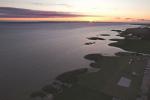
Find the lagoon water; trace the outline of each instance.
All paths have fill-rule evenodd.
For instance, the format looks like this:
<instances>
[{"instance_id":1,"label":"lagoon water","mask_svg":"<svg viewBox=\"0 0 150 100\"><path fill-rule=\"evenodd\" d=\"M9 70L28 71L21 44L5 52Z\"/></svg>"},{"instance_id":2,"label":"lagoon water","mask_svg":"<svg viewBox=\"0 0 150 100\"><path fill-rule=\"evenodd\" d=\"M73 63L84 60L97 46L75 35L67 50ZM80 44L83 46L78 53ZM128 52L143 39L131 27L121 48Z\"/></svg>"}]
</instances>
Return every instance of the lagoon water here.
<instances>
[{"instance_id":1,"label":"lagoon water","mask_svg":"<svg viewBox=\"0 0 150 100\"><path fill-rule=\"evenodd\" d=\"M44 86L48 84L54 80L56 76L64 72L70 71L76 69L82 68L89 67L89 61L85 60L83 57L88 54L93 53L100 53L107 56L112 56L116 53L124 50L114 47L108 46L108 44L115 41L108 40L114 38L122 38L115 35L119 34L110 30L119 29L123 30L130 27L136 27L138 26L119 23L0 23L0 100L33 100L28 96L33 92L39 90ZM87 37L96 37L96 36L100 37L106 40L88 40ZM89 45L83 45L87 42L96 42L95 44ZM108 34L111 36L102 36L99 34Z\"/></svg>"}]
</instances>

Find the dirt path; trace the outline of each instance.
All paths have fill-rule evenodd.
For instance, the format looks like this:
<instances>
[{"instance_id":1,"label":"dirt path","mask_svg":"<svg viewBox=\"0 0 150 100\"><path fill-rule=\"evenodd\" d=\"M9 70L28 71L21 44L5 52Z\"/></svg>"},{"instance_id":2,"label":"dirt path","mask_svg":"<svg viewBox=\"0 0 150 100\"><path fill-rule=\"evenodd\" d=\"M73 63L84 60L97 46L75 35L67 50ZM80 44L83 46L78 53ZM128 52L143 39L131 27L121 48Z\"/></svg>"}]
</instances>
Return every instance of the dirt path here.
<instances>
[{"instance_id":1,"label":"dirt path","mask_svg":"<svg viewBox=\"0 0 150 100\"><path fill-rule=\"evenodd\" d=\"M141 88L142 94L141 92L141 97L136 99L139 100L148 100L148 94L150 87L150 57L148 61L148 62L146 67L145 67L143 80Z\"/></svg>"}]
</instances>

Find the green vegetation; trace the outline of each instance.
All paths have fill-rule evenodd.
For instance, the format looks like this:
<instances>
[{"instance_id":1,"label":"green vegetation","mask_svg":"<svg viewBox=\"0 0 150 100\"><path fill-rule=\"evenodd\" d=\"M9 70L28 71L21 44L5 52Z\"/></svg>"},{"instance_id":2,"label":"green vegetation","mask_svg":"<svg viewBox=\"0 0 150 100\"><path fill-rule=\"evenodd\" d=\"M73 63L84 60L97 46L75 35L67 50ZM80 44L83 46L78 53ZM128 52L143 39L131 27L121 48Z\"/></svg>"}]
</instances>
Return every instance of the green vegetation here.
<instances>
[{"instance_id":1,"label":"green vegetation","mask_svg":"<svg viewBox=\"0 0 150 100\"><path fill-rule=\"evenodd\" d=\"M32 98L40 97L41 99L45 97L47 95L42 91L36 91L38 92L34 92L29 96Z\"/></svg>"},{"instance_id":2,"label":"green vegetation","mask_svg":"<svg viewBox=\"0 0 150 100\"><path fill-rule=\"evenodd\" d=\"M139 53L150 53L150 43L148 35L149 29L147 28L133 28L131 29L127 29L126 31L116 30L111 30L114 31L119 32L121 37L122 36L126 38L124 40L118 39L112 39L112 41L118 41L118 42L110 44L111 46L115 46L129 51L138 52L138 53L117 53L115 57L111 57L103 56L100 54L89 54L85 56L85 59L95 61L90 64L91 68L101 69L96 72L80 74L78 78L77 84L75 84L70 88L65 88L63 92L59 94L55 97L55 100L112 100L112 97L116 97L121 99L122 100L136 100L136 98L140 95L141 91L140 90L144 73L144 68L147 62L147 58L145 56L138 54ZM123 77L124 77L132 81L131 82L129 86L130 87L125 87L118 85L119 80ZM96 37L91 37L90 40L103 40L103 39Z\"/></svg>"},{"instance_id":3,"label":"green vegetation","mask_svg":"<svg viewBox=\"0 0 150 100\"><path fill-rule=\"evenodd\" d=\"M101 34L101 36L110 36L110 34Z\"/></svg>"},{"instance_id":4,"label":"green vegetation","mask_svg":"<svg viewBox=\"0 0 150 100\"><path fill-rule=\"evenodd\" d=\"M85 45L91 45L96 43L94 42L89 42L85 43Z\"/></svg>"},{"instance_id":5,"label":"green vegetation","mask_svg":"<svg viewBox=\"0 0 150 100\"><path fill-rule=\"evenodd\" d=\"M149 35L150 31L150 28L146 27L142 28L129 28L119 34L127 38L130 38L133 39L131 38L136 39L149 40L150 40L150 33Z\"/></svg>"},{"instance_id":6,"label":"green vegetation","mask_svg":"<svg viewBox=\"0 0 150 100\"><path fill-rule=\"evenodd\" d=\"M106 40L103 38L95 37L91 37L86 39L93 40Z\"/></svg>"},{"instance_id":7,"label":"green vegetation","mask_svg":"<svg viewBox=\"0 0 150 100\"><path fill-rule=\"evenodd\" d=\"M80 69L68 72L62 74L55 78L58 80L64 83L72 84L77 82L78 80L78 76L81 74L83 74L87 72L89 70L87 68L84 68Z\"/></svg>"},{"instance_id":8,"label":"green vegetation","mask_svg":"<svg viewBox=\"0 0 150 100\"><path fill-rule=\"evenodd\" d=\"M141 53L150 54L150 41L148 40L142 40L128 39L121 40L117 39L119 40L115 39L110 39L116 41L117 41L119 42L108 44L111 46L113 46L121 48L125 50L130 51Z\"/></svg>"},{"instance_id":9,"label":"green vegetation","mask_svg":"<svg viewBox=\"0 0 150 100\"><path fill-rule=\"evenodd\" d=\"M53 88L53 85L46 85L48 86L44 86L42 89L45 93L50 94L57 94L58 92L58 88L57 90L54 86Z\"/></svg>"},{"instance_id":10,"label":"green vegetation","mask_svg":"<svg viewBox=\"0 0 150 100\"><path fill-rule=\"evenodd\" d=\"M116 30L112 30L120 33L120 36L124 36L125 38L124 40L120 39L110 39L113 41L119 41L108 45L113 46L121 48L125 50L131 51L137 53L117 53L116 56L103 56L100 54L89 54L84 57L85 59L93 61L90 65L93 69L100 69L95 72L91 72L89 71L90 69L85 68L72 71L64 73L56 77L56 80L60 82L57 83L53 82L53 83L42 88L41 92L36 92L31 95L31 97L39 97L43 98L47 94L53 94L54 98L54 100L112 100L113 97L119 98L122 100L136 100L137 97L140 96L141 90L140 90L144 73L144 68L147 62L147 57L140 54L138 53L143 53L150 54L150 44L148 32L150 30L147 28L134 28L130 29L125 30L127 31ZM124 77L130 80L131 82L129 85L129 87L125 87L118 85L119 80L123 77ZM105 40L105 39L97 37L92 37L87 39L91 40ZM90 43L85 43L85 45L90 45L96 43L94 42L88 42ZM144 31L144 36L140 34ZM137 34L135 32L138 30Z\"/></svg>"},{"instance_id":11,"label":"green vegetation","mask_svg":"<svg viewBox=\"0 0 150 100\"><path fill-rule=\"evenodd\" d=\"M110 30L113 31L114 31L119 33L123 31L121 30Z\"/></svg>"},{"instance_id":12,"label":"green vegetation","mask_svg":"<svg viewBox=\"0 0 150 100\"><path fill-rule=\"evenodd\" d=\"M79 75L86 73L88 70L87 68L82 68L80 69L79 69L67 72L60 75L56 77L56 80L52 83L43 87L42 88L41 90L34 92L29 96L32 98L36 98L38 97L43 98L49 95L49 94L53 94L51 95L56 96L65 89L70 87L76 84L77 84Z\"/></svg>"},{"instance_id":13,"label":"green vegetation","mask_svg":"<svg viewBox=\"0 0 150 100\"><path fill-rule=\"evenodd\" d=\"M78 85L80 84L76 85L72 86L74 87L64 89L64 91L56 96L55 95L54 100L112 100L112 97L105 94L99 91L97 91L91 88L86 87L82 85Z\"/></svg>"},{"instance_id":14,"label":"green vegetation","mask_svg":"<svg viewBox=\"0 0 150 100\"><path fill-rule=\"evenodd\" d=\"M119 42L108 44L111 46L113 46L121 48L128 51L136 52L141 53L150 54L150 28L145 27L143 28L131 28L127 29L119 34L119 35L124 37L126 38L122 40L120 39L110 39L113 41L117 41Z\"/></svg>"},{"instance_id":15,"label":"green vegetation","mask_svg":"<svg viewBox=\"0 0 150 100\"><path fill-rule=\"evenodd\" d=\"M120 53L118 53L116 57L105 57L99 54L90 54L85 56L86 59L91 60L95 62L94 65L100 67L95 67L101 69L97 72L80 74L78 78L78 82L72 83L72 87L70 88L64 88L62 93L57 94L54 98L54 100L112 100L113 95L115 97L121 98L123 100L135 100L136 98L140 93L140 88L142 81L143 74L144 72L144 68L146 61L145 57L142 56L138 54ZM129 87L122 87L117 84L118 82L121 77L126 77L130 79L131 81L131 83ZM129 62L132 58L132 63L130 64ZM133 74L133 72L135 73L137 74Z\"/></svg>"},{"instance_id":16,"label":"green vegetation","mask_svg":"<svg viewBox=\"0 0 150 100\"><path fill-rule=\"evenodd\" d=\"M90 88L112 96L118 97L124 100L135 100L136 98L140 93L140 88L144 71L145 60L142 56L138 55L133 55L128 54L127 57L124 53L124 56L112 57L102 57L104 58L99 57L102 59L96 60L96 63L100 65L100 71L93 73L85 74L80 77L80 79L79 84L86 87ZM127 88L123 87L117 85L117 83L122 76L129 78L132 81L130 87ZM86 58L91 58L93 57L93 54L89 55L87 55ZM133 60L132 64L129 64L130 59L134 59ZM136 72L136 76L135 76L131 73ZM98 55L96 57L95 53L94 56L98 59ZM93 59L95 62L95 58Z\"/></svg>"},{"instance_id":17,"label":"green vegetation","mask_svg":"<svg viewBox=\"0 0 150 100\"><path fill-rule=\"evenodd\" d=\"M150 87L147 95L148 95L148 100L150 100Z\"/></svg>"}]
</instances>

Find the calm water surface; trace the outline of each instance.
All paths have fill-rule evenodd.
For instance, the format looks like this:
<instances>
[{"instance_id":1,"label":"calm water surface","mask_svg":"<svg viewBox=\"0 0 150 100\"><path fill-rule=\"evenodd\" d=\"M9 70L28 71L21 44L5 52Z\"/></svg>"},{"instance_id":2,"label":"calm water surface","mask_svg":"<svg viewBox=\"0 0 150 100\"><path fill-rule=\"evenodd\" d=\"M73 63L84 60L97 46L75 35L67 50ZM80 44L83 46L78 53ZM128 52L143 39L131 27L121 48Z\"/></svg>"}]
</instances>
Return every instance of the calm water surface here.
<instances>
[{"instance_id":1,"label":"calm water surface","mask_svg":"<svg viewBox=\"0 0 150 100\"><path fill-rule=\"evenodd\" d=\"M116 32L110 31L113 29L121 29L123 30L130 27L136 27L135 25L131 25L114 23L60 23L0 23L0 100L30 100L29 96L31 92L35 91L39 89L43 86L51 82L58 75L64 72L76 69L88 67L89 65L89 61L85 60L83 57L88 54L93 53L100 53L107 56L112 56L115 52L125 51L123 49L108 46L108 44L114 42L109 40L113 38L122 38L118 36ZM94 37L98 36L107 40L95 41L86 39L89 37ZM93 41L97 44L89 45L84 45L84 43L89 42L93 42ZM110 34L110 36L100 36L100 34Z\"/></svg>"}]
</instances>

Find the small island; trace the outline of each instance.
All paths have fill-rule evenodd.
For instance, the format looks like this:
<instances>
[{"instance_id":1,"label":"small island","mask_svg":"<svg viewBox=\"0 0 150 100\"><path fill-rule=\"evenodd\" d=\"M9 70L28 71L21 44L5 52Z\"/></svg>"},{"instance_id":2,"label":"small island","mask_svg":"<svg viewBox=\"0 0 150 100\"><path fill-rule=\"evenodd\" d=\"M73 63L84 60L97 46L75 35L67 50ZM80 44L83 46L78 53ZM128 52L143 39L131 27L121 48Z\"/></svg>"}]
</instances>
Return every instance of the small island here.
<instances>
[{"instance_id":1,"label":"small island","mask_svg":"<svg viewBox=\"0 0 150 100\"><path fill-rule=\"evenodd\" d=\"M94 37L90 37L86 39L93 40L106 40L104 38Z\"/></svg>"}]
</instances>

